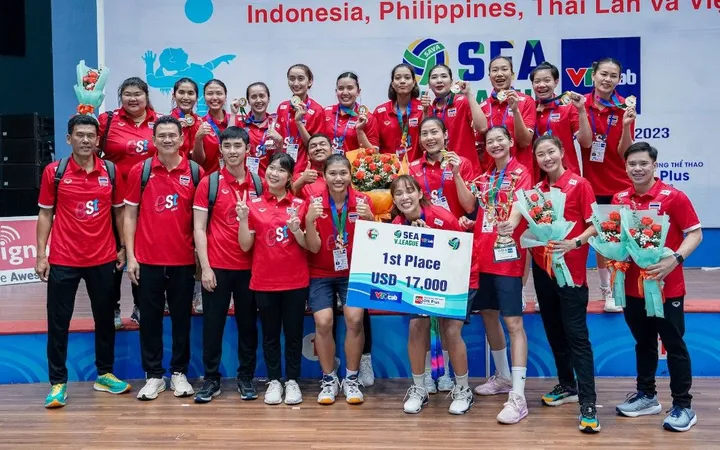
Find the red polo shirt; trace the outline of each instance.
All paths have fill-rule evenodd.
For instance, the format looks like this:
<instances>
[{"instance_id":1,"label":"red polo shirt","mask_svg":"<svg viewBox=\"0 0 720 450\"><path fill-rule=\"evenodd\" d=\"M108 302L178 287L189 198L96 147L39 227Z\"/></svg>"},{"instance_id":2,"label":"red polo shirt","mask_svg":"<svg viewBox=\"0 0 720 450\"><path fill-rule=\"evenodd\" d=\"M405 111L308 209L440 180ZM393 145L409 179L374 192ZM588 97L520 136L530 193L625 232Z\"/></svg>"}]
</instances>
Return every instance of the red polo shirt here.
<instances>
[{"instance_id":1,"label":"red polo shirt","mask_svg":"<svg viewBox=\"0 0 720 450\"><path fill-rule=\"evenodd\" d=\"M360 144L357 135L356 124L357 126L358 116L351 116L342 112L338 114L338 104L326 107L324 111L325 119L325 127L323 131L330 139L332 143L335 138L344 138L342 147L345 152L356 150L360 148ZM374 146L379 146L379 138L377 122L373 114L367 113L367 122L364 131L369 142ZM353 108L357 112L358 107Z\"/></svg>"},{"instance_id":2,"label":"red polo shirt","mask_svg":"<svg viewBox=\"0 0 720 450\"><path fill-rule=\"evenodd\" d=\"M228 123L230 116L227 112L224 112L224 118L222 122L216 122L209 113L203 117L202 121L210 124L213 131L209 134L203 137L203 146L205 155L205 159L201 166L207 174L211 173L220 169L220 163L221 155L219 147L220 147L220 138L219 134L223 132L228 127ZM213 123L215 127L212 126Z\"/></svg>"},{"instance_id":3,"label":"red polo shirt","mask_svg":"<svg viewBox=\"0 0 720 450\"><path fill-rule=\"evenodd\" d=\"M134 166L128 175L128 183L125 199L126 204L139 207L134 246L135 256L138 262L149 265L172 266L195 265L193 237L193 228L192 205L196 188L193 184L189 161L184 157L176 168L170 171L155 156L152 160L150 177L141 196L141 176L143 164L139 163ZM205 174L201 167L200 176Z\"/></svg>"},{"instance_id":4,"label":"red polo shirt","mask_svg":"<svg viewBox=\"0 0 720 450\"><path fill-rule=\"evenodd\" d=\"M155 121L161 116L152 109L148 107L145 121L137 126L131 117L127 115L123 108L114 109L114 115L109 129L103 158L115 163L118 172L125 182L132 167L137 163L154 155L157 150L153 142L153 130ZM105 112L98 117L100 127L99 132L102 145L102 137L106 131L109 113Z\"/></svg>"},{"instance_id":5,"label":"red polo shirt","mask_svg":"<svg viewBox=\"0 0 720 450\"><path fill-rule=\"evenodd\" d=\"M511 148L510 153L519 163L527 168L533 168L533 161L532 146L522 148L518 148L515 135L515 126L513 112L506 101L501 103L491 95L487 100L481 103L481 107L487 119L488 124L488 128L503 125L507 128L513 140L514 144ZM527 129L534 130L536 121L536 106L533 98L518 91L518 109L522 117L524 125ZM493 167L492 158L489 158L490 166ZM482 140L484 144L484 135Z\"/></svg>"},{"instance_id":6,"label":"red polo shirt","mask_svg":"<svg viewBox=\"0 0 720 450\"><path fill-rule=\"evenodd\" d=\"M422 213L421 218L429 228L446 230L449 231L463 231L458 222L458 219L453 216L449 211L442 207L434 205L429 205L431 206L422 207ZM392 222L394 224L407 224L405 217L401 214L394 218Z\"/></svg>"},{"instance_id":7,"label":"red polo shirt","mask_svg":"<svg viewBox=\"0 0 720 450\"><path fill-rule=\"evenodd\" d=\"M116 246L112 226L112 206L117 207L123 206L124 183L121 176L116 176L114 192L104 164L99 158L94 157L94 168L88 173L70 157L63 177L56 191L54 177L60 161L55 161L45 167L42 178L38 204L42 208L55 210L51 239L51 251L48 256L48 260L51 265L75 267L90 267L107 263L116 259Z\"/></svg>"},{"instance_id":8,"label":"red polo shirt","mask_svg":"<svg viewBox=\"0 0 720 450\"><path fill-rule=\"evenodd\" d=\"M307 148L301 138L295 122L295 111L290 105L289 100L285 100L278 106L277 115L277 121L275 127L278 132L286 142L290 138L294 138L294 143L299 145L296 167L305 167L308 159L307 154ZM306 103L306 113L304 118L306 131L311 135L325 131L325 116L323 107L314 100L308 97Z\"/></svg>"},{"instance_id":9,"label":"red polo shirt","mask_svg":"<svg viewBox=\"0 0 720 450\"><path fill-rule=\"evenodd\" d=\"M431 115L441 118L445 125L448 131L448 141L447 145L448 149L455 152L460 156L468 160L471 164L473 174L481 174L482 172L475 144L475 135L471 110L470 105L466 96L462 94L455 95L450 102L441 107L437 106L435 101L429 111Z\"/></svg>"},{"instance_id":10,"label":"red polo shirt","mask_svg":"<svg viewBox=\"0 0 720 450\"><path fill-rule=\"evenodd\" d=\"M378 123L380 153L388 153L395 154L400 147L402 135L402 128L406 123L408 126L408 133L410 140L410 148L408 156L408 161L413 161L421 156L419 148L419 128L423 118L424 114L421 102L417 99L411 99L410 104L410 112L409 121L406 114L408 110L400 111L403 115L402 125L398 120L397 107L393 101L389 101L378 106L373 113Z\"/></svg>"},{"instance_id":11,"label":"red polo shirt","mask_svg":"<svg viewBox=\"0 0 720 450\"><path fill-rule=\"evenodd\" d=\"M460 203L452 170L448 167L444 170L440 168L440 163L429 163L424 152L420 159L413 161L409 166L409 174L418 181L428 199L434 202L441 196L446 197L450 212L457 218L464 216L466 212ZM464 181L469 182L473 181L473 168L470 162L464 157L460 157L461 162L460 167L460 175Z\"/></svg>"},{"instance_id":12,"label":"red polo shirt","mask_svg":"<svg viewBox=\"0 0 720 450\"><path fill-rule=\"evenodd\" d=\"M304 185L300 192L297 195L297 197L309 202L312 198L316 197L320 197L324 195L327 191L327 186L326 182L320 174L317 179L314 183ZM295 179L299 178L299 174Z\"/></svg>"},{"instance_id":13,"label":"red polo shirt","mask_svg":"<svg viewBox=\"0 0 720 450\"><path fill-rule=\"evenodd\" d=\"M269 160L277 150L267 150L263 153L260 146L266 143L268 137L267 132L269 123L267 119L261 123L257 124L252 122L248 124L238 115L236 118L236 123L238 127L243 128L247 131L250 138L250 145L246 154L246 162L248 157L255 157L259 158L259 163L258 174L264 181ZM278 149L283 144L280 142L275 143Z\"/></svg>"},{"instance_id":14,"label":"red polo shirt","mask_svg":"<svg viewBox=\"0 0 720 450\"><path fill-rule=\"evenodd\" d=\"M550 134L557 137L561 142L564 150L563 162L565 167L576 174L581 173L576 149L575 148L575 136L579 129L579 113L574 105L559 105L555 102L551 102L541 106L544 108L536 113L536 126L533 141L539 137L549 133ZM534 165L536 178L539 179L540 171L536 161Z\"/></svg>"},{"instance_id":15,"label":"red polo shirt","mask_svg":"<svg viewBox=\"0 0 720 450\"><path fill-rule=\"evenodd\" d=\"M190 153L193 152L196 133L200 126L201 120L200 116L194 113L190 115L182 114L185 117L181 117L181 110L178 108L172 109L171 116L172 116L180 120L182 125L183 143L180 148L180 154L185 158L189 158ZM182 118L192 117L192 124L188 125Z\"/></svg>"},{"instance_id":16,"label":"red polo shirt","mask_svg":"<svg viewBox=\"0 0 720 450\"><path fill-rule=\"evenodd\" d=\"M701 228L701 223L689 198L682 192L656 178L654 184L646 194L638 195L633 187L620 192L613 196L612 204L629 205L638 210L656 209L660 215L668 215L670 219L670 224L665 246L676 252L684 240L684 234ZM664 280L663 290L666 298L683 297L686 293L682 264L673 270ZM626 273L625 289L628 296L641 297L638 288L638 280L640 276L640 268L633 262Z\"/></svg>"},{"instance_id":17,"label":"red polo shirt","mask_svg":"<svg viewBox=\"0 0 720 450\"><path fill-rule=\"evenodd\" d=\"M311 278L349 277L349 270L335 271L333 253L336 248L337 233L332 215L331 208L336 208L326 188L321 195L323 207L323 215L316 219L315 225L321 240L321 247L318 253L307 252ZM372 203L368 196L349 187L348 192L348 198L347 221L345 225L348 240L346 244L348 261L351 261L356 221L360 220L357 210L357 199L362 198L368 206L372 207ZM342 217L342 208L338 211L338 218Z\"/></svg>"},{"instance_id":18,"label":"red polo shirt","mask_svg":"<svg viewBox=\"0 0 720 450\"><path fill-rule=\"evenodd\" d=\"M618 153L618 149L622 135L624 110L616 107L607 107L600 110L595 106L594 91L586 95L586 109L593 136L593 143L598 135L604 135L606 144L603 162L590 162L591 148L582 148L581 153L583 164L583 174L591 184L597 196L611 196L620 191L630 187L631 183L626 173L624 160ZM632 138L634 141L634 120L630 128ZM624 98L618 95L619 102L624 102Z\"/></svg>"},{"instance_id":19,"label":"red polo shirt","mask_svg":"<svg viewBox=\"0 0 720 450\"><path fill-rule=\"evenodd\" d=\"M514 230L513 237L518 247L520 260L495 263L493 248L498 235L494 225L491 232L482 232L485 213L484 208L478 208L478 212L474 232L474 246L473 251L477 253L479 272L490 274L519 277L523 275L525 265L526 251L520 247L519 240L527 225L524 221ZM504 204L516 200L509 198L512 181L510 175L515 179L514 192L532 188L531 175L527 168L519 163L516 158L512 158L506 167L504 178L497 199L499 203ZM492 167L479 178L475 183L476 188L482 193L485 203L490 187L490 180L496 167ZM499 181L496 173L495 182Z\"/></svg>"},{"instance_id":20,"label":"red polo shirt","mask_svg":"<svg viewBox=\"0 0 720 450\"><path fill-rule=\"evenodd\" d=\"M235 209L237 201L236 193L242 198L247 191L247 199L257 198L257 194L250 174L247 170L245 180L241 183L223 167L219 175L217 195L210 220L206 229L207 239L207 250L210 266L214 268L232 270L250 270L252 263L252 252L244 252L240 247L238 239L238 221ZM209 177L204 177L199 184L195 194L193 208L199 210L208 211Z\"/></svg>"},{"instance_id":21,"label":"red polo shirt","mask_svg":"<svg viewBox=\"0 0 720 450\"><path fill-rule=\"evenodd\" d=\"M566 170L552 187L559 189L566 194L566 200L564 218L568 221L576 223L566 238L573 241L584 232L591 222L592 212L591 206L595 201L595 195L588 181L570 170ZM569 269L575 284L581 286L586 284L586 266L589 249L589 245L583 245L578 249L574 249L564 255L565 261ZM546 251L542 246L530 249L535 264L546 270L544 255ZM549 192L550 188L546 177L537 185L542 192Z\"/></svg>"},{"instance_id":22,"label":"red polo shirt","mask_svg":"<svg viewBox=\"0 0 720 450\"><path fill-rule=\"evenodd\" d=\"M301 199L294 197L290 191L283 199L279 200L267 191L261 196L248 201L249 211L248 225L250 230L255 233L251 274L250 289L257 291L281 291L299 289L309 286L309 273L306 250L297 243L293 234L287 227L286 223L294 210L300 220L301 226L304 230L305 216L307 212L307 203Z\"/></svg>"}]
</instances>

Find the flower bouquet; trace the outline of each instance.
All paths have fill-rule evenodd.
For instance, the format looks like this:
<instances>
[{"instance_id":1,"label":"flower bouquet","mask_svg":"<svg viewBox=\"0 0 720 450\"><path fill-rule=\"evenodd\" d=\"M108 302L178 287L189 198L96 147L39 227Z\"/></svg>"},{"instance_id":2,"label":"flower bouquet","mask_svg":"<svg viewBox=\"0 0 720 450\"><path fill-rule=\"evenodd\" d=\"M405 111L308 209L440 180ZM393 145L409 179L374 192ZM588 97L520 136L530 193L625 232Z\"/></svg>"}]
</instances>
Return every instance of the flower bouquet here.
<instances>
[{"instance_id":1,"label":"flower bouquet","mask_svg":"<svg viewBox=\"0 0 720 450\"><path fill-rule=\"evenodd\" d=\"M108 68L91 69L85 65L85 61L82 59L76 67L77 75L77 83L74 88L79 104L77 110L78 114L87 114L95 116L95 111L102 105L105 96L104 90L109 72Z\"/></svg>"},{"instance_id":2,"label":"flower bouquet","mask_svg":"<svg viewBox=\"0 0 720 450\"><path fill-rule=\"evenodd\" d=\"M553 246L550 241L564 240L568 235L576 223L564 220L564 214L566 195L558 189L552 187L548 193L544 193L535 188L528 191L519 190L517 194L518 199L513 206L518 209L528 222L528 228L520 239L521 248L545 247L544 256L546 268L549 276L554 275L559 286L576 286L563 255L552 251Z\"/></svg>"},{"instance_id":3,"label":"flower bouquet","mask_svg":"<svg viewBox=\"0 0 720 450\"><path fill-rule=\"evenodd\" d=\"M626 239L626 245L629 255L640 268L640 276L638 280L639 293L644 296L647 316L664 318L663 304L665 300L662 289L664 283L646 272L647 267L658 263L662 259L673 255L673 250L664 247L669 229L669 215L660 215L654 210L635 211L627 209L620 211L622 231Z\"/></svg>"},{"instance_id":4,"label":"flower bouquet","mask_svg":"<svg viewBox=\"0 0 720 450\"><path fill-rule=\"evenodd\" d=\"M621 210L626 208L619 205L602 205L592 204L593 213L591 219L597 231L598 235L590 238L588 242L596 251L606 259L606 266L611 272L610 284L616 306L626 307L625 282L625 273L629 267L629 255L626 245L626 239L621 230Z\"/></svg>"},{"instance_id":5,"label":"flower bouquet","mask_svg":"<svg viewBox=\"0 0 720 450\"><path fill-rule=\"evenodd\" d=\"M390 194L389 187L393 180L399 175L407 172L406 160L401 163L396 155L390 154L381 154L375 149L360 149L345 153L351 164L352 185L359 191L363 192L371 198L373 210L376 220L389 219L393 202Z\"/></svg>"}]
</instances>

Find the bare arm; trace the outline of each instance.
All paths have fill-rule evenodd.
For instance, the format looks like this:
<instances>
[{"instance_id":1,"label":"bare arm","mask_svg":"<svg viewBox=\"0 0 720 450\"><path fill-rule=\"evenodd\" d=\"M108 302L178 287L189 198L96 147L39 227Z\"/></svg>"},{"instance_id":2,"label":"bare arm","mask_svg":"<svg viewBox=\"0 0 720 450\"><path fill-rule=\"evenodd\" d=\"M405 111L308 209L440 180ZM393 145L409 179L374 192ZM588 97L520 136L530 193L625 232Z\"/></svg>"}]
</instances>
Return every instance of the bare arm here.
<instances>
[{"instance_id":1,"label":"bare arm","mask_svg":"<svg viewBox=\"0 0 720 450\"><path fill-rule=\"evenodd\" d=\"M208 270L210 267L207 249L207 235L206 230L208 215L208 211L197 209L193 209L194 241L196 250L200 264L202 270Z\"/></svg>"},{"instance_id":2,"label":"bare arm","mask_svg":"<svg viewBox=\"0 0 720 450\"><path fill-rule=\"evenodd\" d=\"M249 229L248 219L247 217L243 219L240 219L239 223L238 234L238 238L241 249L245 252L247 252L251 250L253 246L254 242L255 233Z\"/></svg>"},{"instance_id":3,"label":"bare arm","mask_svg":"<svg viewBox=\"0 0 720 450\"><path fill-rule=\"evenodd\" d=\"M322 244L321 239L315 225L315 220L314 220L308 216L306 219L306 226L305 237L306 249L315 254L320 250Z\"/></svg>"},{"instance_id":4,"label":"bare arm","mask_svg":"<svg viewBox=\"0 0 720 450\"><path fill-rule=\"evenodd\" d=\"M37 244L36 248L37 254L35 271L41 279L43 281L47 281L49 274L49 265L47 259L47 245L53 222L53 218L54 210L50 208L44 208L40 207L36 230L36 238Z\"/></svg>"}]
</instances>

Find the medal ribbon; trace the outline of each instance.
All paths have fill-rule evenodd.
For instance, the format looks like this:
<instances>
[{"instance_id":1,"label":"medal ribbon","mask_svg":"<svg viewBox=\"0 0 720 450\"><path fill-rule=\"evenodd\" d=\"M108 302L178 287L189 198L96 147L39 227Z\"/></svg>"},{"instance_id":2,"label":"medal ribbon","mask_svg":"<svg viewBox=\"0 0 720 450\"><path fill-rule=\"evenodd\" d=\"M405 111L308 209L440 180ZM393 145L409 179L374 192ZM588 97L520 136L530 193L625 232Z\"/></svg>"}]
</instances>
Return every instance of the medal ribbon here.
<instances>
[{"instance_id":1,"label":"medal ribbon","mask_svg":"<svg viewBox=\"0 0 720 450\"><path fill-rule=\"evenodd\" d=\"M346 227L348 208L348 195L346 195L341 214L339 218L337 207L334 203L331 198L329 198L330 208L333 220L333 227L336 238L336 242L340 243L343 247L349 242Z\"/></svg>"},{"instance_id":2,"label":"medal ribbon","mask_svg":"<svg viewBox=\"0 0 720 450\"><path fill-rule=\"evenodd\" d=\"M421 211L420 218L424 223L425 221L425 211L424 211L421 206ZM409 220L405 219L405 221L404 225L408 225L407 226L411 225L411 223Z\"/></svg>"},{"instance_id":3,"label":"medal ribbon","mask_svg":"<svg viewBox=\"0 0 720 450\"><path fill-rule=\"evenodd\" d=\"M406 107L407 123L403 119L403 115L398 105L396 103L395 108L397 115L398 123L400 127L401 131L401 147L407 151L408 151L411 146L411 138L409 134L409 124L411 112L411 102L408 102L407 109Z\"/></svg>"},{"instance_id":4,"label":"medal ribbon","mask_svg":"<svg viewBox=\"0 0 720 450\"><path fill-rule=\"evenodd\" d=\"M296 142L300 142L300 134L299 129L296 137L291 137L290 124L292 119L291 118L291 112L294 112L295 108L290 103L289 106L287 115L286 128L286 137L290 137L292 145ZM308 100L306 104L306 112L310 110L310 106L311 102L310 98L308 96Z\"/></svg>"},{"instance_id":5,"label":"medal ribbon","mask_svg":"<svg viewBox=\"0 0 720 450\"><path fill-rule=\"evenodd\" d=\"M443 107L441 111L442 115L441 119L445 124L446 116L447 109L452 105L454 98L454 94L451 92L444 97L448 99ZM432 110L432 115L437 117L438 113L436 107L439 99L437 98L433 101Z\"/></svg>"},{"instance_id":6,"label":"medal ribbon","mask_svg":"<svg viewBox=\"0 0 720 450\"><path fill-rule=\"evenodd\" d=\"M596 96L594 92L593 91L593 95L600 104L606 107L620 107L624 104L623 103L619 101L619 98L616 92L613 92L611 96L611 101L606 100L600 97L601 96Z\"/></svg>"},{"instance_id":7,"label":"medal ribbon","mask_svg":"<svg viewBox=\"0 0 720 450\"><path fill-rule=\"evenodd\" d=\"M178 107L177 110L176 108L179 118L181 119L185 118L185 114L182 110L182 109Z\"/></svg>"},{"instance_id":8,"label":"medal ribbon","mask_svg":"<svg viewBox=\"0 0 720 450\"><path fill-rule=\"evenodd\" d=\"M498 126L494 123L492 107L492 102L488 102L489 112L490 123L491 127L494 126ZM506 120L510 110L510 106L508 104L507 106L504 115L503 114L501 125L505 127ZM497 98L497 92L493 91L491 94L492 97L500 103L498 99ZM513 88L512 85L510 89L514 90L514 86Z\"/></svg>"},{"instance_id":9,"label":"medal ribbon","mask_svg":"<svg viewBox=\"0 0 720 450\"><path fill-rule=\"evenodd\" d=\"M445 177L445 170L442 171L440 186L437 193L438 199L442 198L443 196L444 185ZM423 166L423 175L425 187L429 196L431 196L431 190L429 184L429 182L427 176L426 166Z\"/></svg>"},{"instance_id":10,"label":"medal ribbon","mask_svg":"<svg viewBox=\"0 0 720 450\"><path fill-rule=\"evenodd\" d=\"M591 125L593 133L593 138L597 135L597 131L595 115L591 110L589 115L591 120ZM609 133L609 129L614 118L614 113L611 113L609 117L608 118L608 127L605 134L602 136L607 136Z\"/></svg>"},{"instance_id":11,"label":"medal ribbon","mask_svg":"<svg viewBox=\"0 0 720 450\"><path fill-rule=\"evenodd\" d=\"M339 104L335 115L335 122L333 134L333 144L338 138L338 125L340 113L341 111L353 117L358 116L353 109L347 108ZM338 142L338 148L342 148L348 131L349 120L345 122L343 134L340 138Z\"/></svg>"},{"instance_id":12,"label":"medal ribbon","mask_svg":"<svg viewBox=\"0 0 720 450\"><path fill-rule=\"evenodd\" d=\"M552 109L548 109L550 110L545 110L541 111L538 115L541 116L544 111L549 111L546 127L545 133L549 135L552 135L551 125L551 121ZM535 130L534 130L536 137L540 137L537 120L536 119Z\"/></svg>"},{"instance_id":13,"label":"medal ribbon","mask_svg":"<svg viewBox=\"0 0 720 450\"><path fill-rule=\"evenodd\" d=\"M218 126L215 122L210 114L210 113L206 116L208 124L212 127L215 134L219 142L221 132ZM227 113L223 112L225 114L225 118L227 118L226 114Z\"/></svg>"}]
</instances>

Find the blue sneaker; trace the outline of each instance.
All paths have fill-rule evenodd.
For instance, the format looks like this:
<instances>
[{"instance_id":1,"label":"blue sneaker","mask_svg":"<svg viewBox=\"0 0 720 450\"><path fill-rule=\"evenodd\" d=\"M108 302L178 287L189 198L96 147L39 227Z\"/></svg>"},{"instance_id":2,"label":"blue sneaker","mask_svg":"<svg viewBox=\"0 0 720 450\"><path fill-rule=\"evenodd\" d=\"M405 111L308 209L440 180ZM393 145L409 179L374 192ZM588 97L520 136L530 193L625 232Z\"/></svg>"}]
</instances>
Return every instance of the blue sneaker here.
<instances>
[{"instance_id":1,"label":"blue sneaker","mask_svg":"<svg viewBox=\"0 0 720 450\"><path fill-rule=\"evenodd\" d=\"M541 400L544 405L551 406L559 406L565 403L578 402L578 393L576 389L559 384L554 387L552 391L544 395Z\"/></svg>"},{"instance_id":2,"label":"blue sneaker","mask_svg":"<svg viewBox=\"0 0 720 450\"><path fill-rule=\"evenodd\" d=\"M120 380L111 373L107 373L97 378L93 386L94 390L104 392L108 392L112 394L121 394L130 391L131 385L124 381Z\"/></svg>"},{"instance_id":3,"label":"blue sneaker","mask_svg":"<svg viewBox=\"0 0 720 450\"><path fill-rule=\"evenodd\" d=\"M67 384L63 383L59 384L56 384L52 386L49 394L47 395L45 403L45 407L50 409L64 407L66 403L67 397Z\"/></svg>"},{"instance_id":4,"label":"blue sneaker","mask_svg":"<svg viewBox=\"0 0 720 450\"><path fill-rule=\"evenodd\" d=\"M658 403L657 395L649 396L643 392L638 392L629 395L624 403L617 405L616 410L620 415L631 417L636 417L646 415L650 415L659 414L662 410L662 406Z\"/></svg>"},{"instance_id":5,"label":"blue sneaker","mask_svg":"<svg viewBox=\"0 0 720 450\"><path fill-rule=\"evenodd\" d=\"M601 429L600 423L597 417L597 411L596 407L594 403L586 403L582 404L580 409L581 413L579 417L579 430L582 432L591 434L598 433Z\"/></svg>"},{"instance_id":6,"label":"blue sneaker","mask_svg":"<svg viewBox=\"0 0 720 450\"><path fill-rule=\"evenodd\" d=\"M682 432L687 431L697 423L697 415L689 408L685 408L675 405L670 410L668 415L663 422L663 428L670 431Z\"/></svg>"}]
</instances>

